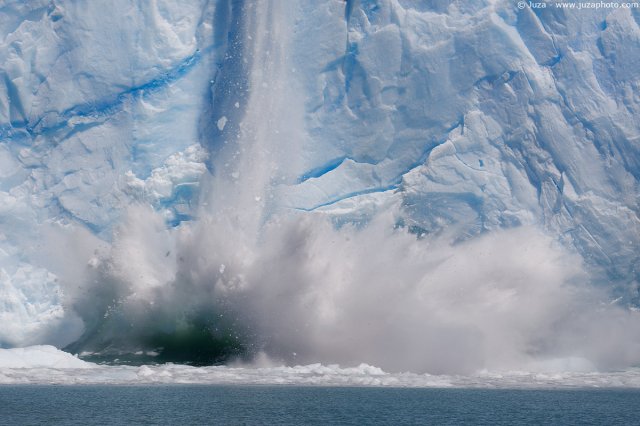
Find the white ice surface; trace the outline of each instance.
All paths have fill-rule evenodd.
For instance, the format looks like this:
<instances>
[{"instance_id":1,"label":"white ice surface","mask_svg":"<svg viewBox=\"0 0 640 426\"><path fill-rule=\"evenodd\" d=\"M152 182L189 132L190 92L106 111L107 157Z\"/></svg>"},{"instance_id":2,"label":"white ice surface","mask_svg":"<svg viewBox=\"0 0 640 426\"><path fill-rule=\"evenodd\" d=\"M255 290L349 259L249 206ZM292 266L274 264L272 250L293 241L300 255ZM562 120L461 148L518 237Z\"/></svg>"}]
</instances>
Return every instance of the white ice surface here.
<instances>
[{"instance_id":1,"label":"white ice surface","mask_svg":"<svg viewBox=\"0 0 640 426\"><path fill-rule=\"evenodd\" d=\"M46 345L40 345L22 348L0 349L0 371L19 370L26 370L42 368L43 369L81 369L94 367L96 365L85 362L70 354L59 350L52 346Z\"/></svg>"},{"instance_id":2,"label":"white ice surface","mask_svg":"<svg viewBox=\"0 0 640 426\"><path fill-rule=\"evenodd\" d=\"M425 387L442 388L462 387L485 388L640 388L640 369L604 373L584 371L585 363L578 359L553 360L543 366L537 365L537 372L517 371L490 372L484 371L469 375L437 375L406 373L388 373L376 367L364 364L352 367L316 364L287 367L283 366L256 367L252 366L226 366L194 367L174 364L131 366L108 366L89 363L49 346L35 346L21 349L0 350L0 384L91 384L114 385L185 384L205 384L337 386ZM574 369L569 372L562 369Z\"/></svg>"}]
</instances>

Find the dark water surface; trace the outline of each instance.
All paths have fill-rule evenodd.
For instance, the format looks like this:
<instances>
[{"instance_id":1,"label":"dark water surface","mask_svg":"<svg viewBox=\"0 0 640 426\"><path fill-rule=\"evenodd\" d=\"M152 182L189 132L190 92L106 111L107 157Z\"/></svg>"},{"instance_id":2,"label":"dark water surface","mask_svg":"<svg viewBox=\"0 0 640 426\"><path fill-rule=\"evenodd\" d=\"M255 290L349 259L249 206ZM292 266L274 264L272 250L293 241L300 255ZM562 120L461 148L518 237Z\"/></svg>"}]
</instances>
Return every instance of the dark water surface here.
<instances>
[{"instance_id":1,"label":"dark water surface","mask_svg":"<svg viewBox=\"0 0 640 426\"><path fill-rule=\"evenodd\" d=\"M502 425L575 424L629 425L640 424L640 390L526 390L390 388L263 386L193 386L181 385L159 386L69 386L24 385L20 386L0 386L0 425L122 425L139 424L144 425L167 424L175 425L242 424L296 425L305 424L431 424L435 425L472 424Z\"/></svg>"}]
</instances>

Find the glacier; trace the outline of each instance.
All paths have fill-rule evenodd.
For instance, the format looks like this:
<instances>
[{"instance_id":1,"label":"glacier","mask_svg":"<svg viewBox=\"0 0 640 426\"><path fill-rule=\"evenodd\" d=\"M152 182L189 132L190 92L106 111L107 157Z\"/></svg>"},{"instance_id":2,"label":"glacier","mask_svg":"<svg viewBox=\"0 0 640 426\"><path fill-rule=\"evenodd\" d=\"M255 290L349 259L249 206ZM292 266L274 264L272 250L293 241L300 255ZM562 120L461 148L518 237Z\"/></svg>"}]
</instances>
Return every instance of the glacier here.
<instances>
[{"instance_id":1,"label":"glacier","mask_svg":"<svg viewBox=\"0 0 640 426\"><path fill-rule=\"evenodd\" d=\"M640 363L638 302L640 229L640 134L639 123L640 9L602 9L522 8L507 0L467 2L392 0L279 1L203 0L178 5L170 1L0 1L0 324L0 348L48 344L76 353L123 359L127 354L160 351L162 361L207 363L264 353L288 365L316 363L372 364L394 372L472 373L483 369L532 368L546 360L578 356L599 369L625 368Z\"/></svg>"}]
</instances>

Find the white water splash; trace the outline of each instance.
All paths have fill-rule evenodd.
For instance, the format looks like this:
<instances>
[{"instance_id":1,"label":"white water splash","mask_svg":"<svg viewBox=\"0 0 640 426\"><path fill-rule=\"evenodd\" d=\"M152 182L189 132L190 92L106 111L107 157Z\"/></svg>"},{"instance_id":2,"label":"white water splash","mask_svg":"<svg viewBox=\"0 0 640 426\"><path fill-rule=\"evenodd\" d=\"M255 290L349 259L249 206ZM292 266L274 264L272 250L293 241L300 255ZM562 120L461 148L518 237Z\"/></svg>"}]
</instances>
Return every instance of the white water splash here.
<instances>
[{"instance_id":1,"label":"white water splash","mask_svg":"<svg viewBox=\"0 0 640 426\"><path fill-rule=\"evenodd\" d=\"M470 375L438 375L407 373L388 373L379 368L364 364L348 368L332 365L312 364L308 365L251 367L247 366L228 366L194 367L180 365L106 366L86 363L68 354L58 351L52 347L33 347L24 349L0 350L0 384L60 384L67 385L90 384L113 385L196 384L273 385L411 387L454 388L640 388L640 369L606 373L553 370L542 372L510 371L489 372L485 371Z\"/></svg>"}]
</instances>

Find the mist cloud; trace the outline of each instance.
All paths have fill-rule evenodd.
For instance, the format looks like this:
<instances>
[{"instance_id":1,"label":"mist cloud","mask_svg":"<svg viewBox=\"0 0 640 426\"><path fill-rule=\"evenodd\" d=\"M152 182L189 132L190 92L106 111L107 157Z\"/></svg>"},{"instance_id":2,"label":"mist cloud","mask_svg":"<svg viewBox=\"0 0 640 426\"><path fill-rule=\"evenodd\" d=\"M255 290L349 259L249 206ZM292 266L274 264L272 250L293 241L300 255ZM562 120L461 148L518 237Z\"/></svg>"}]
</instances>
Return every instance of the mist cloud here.
<instances>
[{"instance_id":1,"label":"mist cloud","mask_svg":"<svg viewBox=\"0 0 640 426\"><path fill-rule=\"evenodd\" d=\"M211 214L175 229L166 229L160 216L143 207L131 208L126 222L120 227L110 252L100 262L94 287L86 289L87 296L74 305L95 305L86 312L107 311L119 321L100 321L92 341L108 341L116 336L133 351L150 331L168 332L195 318L235 336L250 357L259 355L284 364L337 363L347 366L367 363L387 370L438 373L469 373L481 370L610 369L626 367L638 362L640 321L637 314L609 302L605 293L592 285L579 256L568 251L535 227L524 227L494 232L457 244L447 234L419 239L404 229L394 227L394 213L382 214L362 229L347 225L338 229L321 215L284 215L270 219L258 234L243 226L242 218Z\"/></svg>"}]
</instances>

